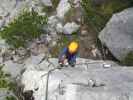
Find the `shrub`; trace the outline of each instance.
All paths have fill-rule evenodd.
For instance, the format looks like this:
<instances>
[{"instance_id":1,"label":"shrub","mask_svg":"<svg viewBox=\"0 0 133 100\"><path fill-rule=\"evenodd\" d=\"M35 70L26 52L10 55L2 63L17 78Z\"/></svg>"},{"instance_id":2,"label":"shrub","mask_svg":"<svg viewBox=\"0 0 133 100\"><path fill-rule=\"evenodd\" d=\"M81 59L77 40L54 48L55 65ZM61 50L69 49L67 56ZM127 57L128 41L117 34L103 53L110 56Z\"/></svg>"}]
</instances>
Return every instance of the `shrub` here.
<instances>
[{"instance_id":1,"label":"shrub","mask_svg":"<svg viewBox=\"0 0 133 100\"><path fill-rule=\"evenodd\" d=\"M0 88L8 88L9 82L7 78L8 78L8 75L3 72L2 70L3 66L0 66Z\"/></svg>"},{"instance_id":2,"label":"shrub","mask_svg":"<svg viewBox=\"0 0 133 100\"><path fill-rule=\"evenodd\" d=\"M52 7L50 6L43 5L42 12L47 12L45 13L50 14L55 11L60 1L61 0L51 0L53 6Z\"/></svg>"},{"instance_id":3,"label":"shrub","mask_svg":"<svg viewBox=\"0 0 133 100\"><path fill-rule=\"evenodd\" d=\"M51 0L54 8L56 8L58 5L60 1L61 0Z\"/></svg>"},{"instance_id":4,"label":"shrub","mask_svg":"<svg viewBox=\"0 0 133 100\"><path fill-rule=\"evenodd\" d=\"M89 26L91 26L98 34L105 26L105 25L112 15L113 14L117 12L122 11L124 9L132 6L132 1L124 0L109 0L106 2L104 2L99 5L95 5L93 1L94 0L82 0L81 4L83 9L84 9L84 11L86 22L88 22Z\"/></svg>"},{"instance_id":5,"label":"shrub","mask_svg":"<svg viewBox=\"0 0 133 100\"><path fill-rule=\"evenodd\" d=\"M34 39L35 38L39 37L43 32L42 28L44 24L48 23L47 22L47 18L46 16L42 16L38 15L38 13L34 11L23 11L20 15L6 26L2 29L1 29L0 33L1 37L5 39L7 43L16 48L21 47L25 47L27 43L28 42Z\"/></svg>"},{"instance_id":6,"label":"shrub","mask_svg":"<svg viewBox=\"0 0 133 100\"><path fill-rule=\"evenodd\" d=\"M18 100L13 96L8 96L7 95L6 100Z\"/></svg>"},{"instance_id":7,"label":"shrub","mask_svg":"<svg viewBox=\"0 0 133 100\"><path fill-rule=\"evenodd\" d=\"M7 90L13 91L12 87L13 88L15 88L15 87L12 82L11 82L9 78L11 76L9 74L5 74L2 70L3 66L0 65L0 89L4 89L3 88ZM7 95L6 100L16 100L14 96L8 96Z\"/></svg>"}]
</instances>

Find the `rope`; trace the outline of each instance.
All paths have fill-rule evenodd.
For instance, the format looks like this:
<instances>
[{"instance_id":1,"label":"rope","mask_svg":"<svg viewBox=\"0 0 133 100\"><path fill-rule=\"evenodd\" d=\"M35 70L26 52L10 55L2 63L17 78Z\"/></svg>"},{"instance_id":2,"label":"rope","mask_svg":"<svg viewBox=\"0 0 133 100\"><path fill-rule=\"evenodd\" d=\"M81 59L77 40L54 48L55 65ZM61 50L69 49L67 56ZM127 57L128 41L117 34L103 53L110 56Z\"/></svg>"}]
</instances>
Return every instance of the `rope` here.
<instances>
[{"instance_id":1,"label":"rope","mask_svg":"<svg viewBox=\"0 0 133 100\"><path fill-rule=\"evenodd\" d=\"M52 69L48 71L47 75L46 84L45 96L45 100L48 100L48 90L49 78L51 72L57 69L61 69L58 67L53 69Z\"/></svg>"}]
</instances>

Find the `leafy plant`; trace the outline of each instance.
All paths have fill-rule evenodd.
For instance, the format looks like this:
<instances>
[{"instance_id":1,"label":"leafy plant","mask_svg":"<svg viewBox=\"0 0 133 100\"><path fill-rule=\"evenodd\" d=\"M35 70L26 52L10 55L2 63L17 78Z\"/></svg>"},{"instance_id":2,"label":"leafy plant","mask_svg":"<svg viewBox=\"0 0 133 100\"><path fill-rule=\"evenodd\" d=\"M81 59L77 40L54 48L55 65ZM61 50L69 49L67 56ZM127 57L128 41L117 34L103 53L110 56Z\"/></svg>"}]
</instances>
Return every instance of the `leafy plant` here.
<instances>
[{"instance_id":1,"label":"leafy plant","mask_svg":"<svg viewBox=\"0 0 133 100\"><path fill-rule=\"evenodd\" d=\"M60 1L61 0L51 0L54 8L56 8L58 5Z\"/></svg>"},{"instance_id":2,"label":"leafy plant","mask_svg":"<svg viewBox=\"0 0 133 100\"><path fill-rule=\"evenodd\" d=\"M4 66L0 65L0 89L3 88L10 91L14 91L16 87L16 85L14 85L14 83L9 79L10 77L10 75L3 72L2 69ZM6 97L6 100L16 100L16 98L14 96L10 95Z\"/></svg>"},{"instance_id":3,"label":"leafy plant","mask_svg":"<svg viewBox=\"0 0 133 100\"><path fill-rule=\"evenodd\" d=\"M93 1L94 0L82 0L81 4L83 9L84 9L84 11L86 22L88 22L89 26L91 26L98 34L105 26L105 25L112 15L117 12L122 11L124 9L132 6L132 1L124 0L111 0L107 2L105 2L99 5L95 5Z\"/></svg>"},{"instance_id":4,"label":"leafy plant","mask_svg":"<svg viewBox=\"0 0 133 100\"><path fill-rule=\"evenodd\" d=\"M7 43L16 48L21 47L25 47L27 43L28 42L34 39L35 38L39 37L43 32L42 28L44 24L47 24L47 17L45 16L40 16L37 12L33 11L29 12L31 11L24 11L12 22L8 24L10 25L5 26L0 32L1 37L5 39Z\"/></svg>"},{"instance_id":5,"label":"leafy plant","mask_svg":"<svg viewBox=\"0 0 133 100\"><path fill-rule=\"evenodd\" d=\"M8 78L8 75L3 72L2 70L3 66L0 66L0 88L8 88L8 86L9 82L7 78Z\"/></svg>"}]
</instances>

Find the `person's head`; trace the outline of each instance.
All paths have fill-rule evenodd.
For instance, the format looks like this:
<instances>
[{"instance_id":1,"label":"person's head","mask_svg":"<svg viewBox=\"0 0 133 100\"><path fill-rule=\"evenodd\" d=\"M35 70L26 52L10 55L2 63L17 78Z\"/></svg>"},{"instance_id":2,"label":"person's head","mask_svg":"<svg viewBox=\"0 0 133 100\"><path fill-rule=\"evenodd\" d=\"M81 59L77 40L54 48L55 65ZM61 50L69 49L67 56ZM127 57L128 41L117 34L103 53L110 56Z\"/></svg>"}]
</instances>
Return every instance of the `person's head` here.
<instances>
[{"instance_id":1,"label":"person's head","mask_svg":"<svg viewBox=\"0 0 133 100\"><path fill-rule=\"evenodd\" d=\"M72 54L77 52L79 47L79 46L78 42L74 41L73 41L68 45L68 49L69 53L71 53Z\"/></svg>"}]
</instances>

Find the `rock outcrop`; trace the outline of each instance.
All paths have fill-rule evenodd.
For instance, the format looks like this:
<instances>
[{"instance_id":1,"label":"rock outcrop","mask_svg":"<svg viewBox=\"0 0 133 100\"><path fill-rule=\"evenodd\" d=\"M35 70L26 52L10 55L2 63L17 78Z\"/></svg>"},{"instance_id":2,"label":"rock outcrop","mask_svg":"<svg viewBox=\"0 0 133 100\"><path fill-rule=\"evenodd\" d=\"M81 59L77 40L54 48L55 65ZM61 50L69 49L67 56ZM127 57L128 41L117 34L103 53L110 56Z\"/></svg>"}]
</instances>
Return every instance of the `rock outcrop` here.
<instances>
[{"instance_id":1,"label":"rock outcrop","mask_svg":"<svg viewBox=\"0 0 133 100\"><path fill-rule=\"evenodd\" d=\"M39 13L40 14L45 13L43 12L42 11L42 7L43 7L42 5L48 6L52 6L52 4L51 0L33 0L35 1L31 0L8 0L4 1L6 0L1 0L2 3L0 5L0 28L5 25L6 25L11 21L17 16L18 16L18 14L22 12L22 10L26 9L30 10L33 9Z\"/></svg>"},{"instance_id":2,"label":"rock outcrop","mask_svg":"<svg viewBox=\"0 0 133 100\"><path fill-rule=\"evenodd\" d=\"M58 33L71 34L78 31L82 27L81 34L88 39L84 44L88 45L88 40L90 43L90 38L86 37L88 30L80 25L80 22L83 20L80 18L81 10L76 14L73 10L72 12L69 10L72 8L80 9L80 3L79 5L80 0L74 0L71 5L70 0L61 0L57 6L54 11L50 14L48 14L48 24L44 27L44 31L48 34L41 34L40 38L36 39L29 44L27 49L21 48L14 50L10 50L8 45L6 44L4 40L0 40L0 62L3 67L2 70L6 73L11 75L11 79L15 79L15 81L19 80L19 85L24 84L24 95L29 100L34 98L36 100L113 100L128 100L133 99L133 68L131 67L121 66L111 61L94 60L79 58L77 59L77 63L75 67L70 67L70 66L59 69L58 59L54 58L50 58L49 53L50 49L44 46L43 43L51 46L56 44L56 40L58 40ZM131 33L133 32L132 25L133 27L132 18L133 20L132 8L127 10L126 10L121 13L114 15L110 22L108 23L106 28L102 31L99 37L104 44L108 46L110 50L114 55L118 59L123 59L128 52L133 49L132 46L133 41L133 36ZM16 16L21 12L24 7L28 8L29 10L33 9L40 14L46 14L44 10L42 13L43 6L48 6L48 9L52 8L52 4L51 0L2 0L2 3L0 5L0 28L10 22ZM95 45L93 45L91 50L85 47L85 53L88 49L91 51L93 56L100 55L98 51L95 47ZM66 16L68 12L72 13L74 12L75 16L67 20ZM2 92L0 90L0 95L4 95L4 99L7 95L7 92L3 89ZM0 97L0 100L3 100L3 97ZM106 0L98 0L102 2ZM83 40L86 38L82 38ZM99 1L95 0L93 1Z\"/></svg>"},{"instance_id":3,"label":"rock outcrop","mask_svg":"<svg viewBox=\"0 0 133 100\"><path fill-rule=\"evenodd\" d=\"M78 58L77 61L77 65L73 68L68 66L61 69L55 69L58 65L58 60L53 58L52 58L48 60L45 60L41 63L36 66L37 65L27 65L27 70L23 73L22 78L22 82L25 86L24 91L33 91L33 95L35 99L36 100L45 100L43 99L50 100L113 100L126 100L133 99L133 80L132 76L133 74L133 68L131 67L122 67L118 65L113 62L107 61L96 61Z\"/></svg>"},{"instance_id":4,"label":"rock outcrop","mask_svg":"<svg viewBox=\"0 0 133 100\"><path fill-rule=\"evenodd\" d=\"M118 59L118 60L123 61L127 55L128 54L133 51L133 27L132 29L133 25L133 8L128 8L130 9L127 9L119 13L113 15L113 16L107 24L105 28L101 31L99 37L102 43L106 45L114 56Z\"/></svg>"},{"instance_id":5,"label":"rock outcrop","mask_svg":"<svg viewBox=\"0 0 133 100\"><path fill-rule=\"evenodd\" d=\"M57 8L57 16L62 19L63 19L66 13L70 10L71 6L69 2L69 0L61 0Z\"/></svg>"}]
</instances>

